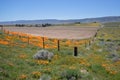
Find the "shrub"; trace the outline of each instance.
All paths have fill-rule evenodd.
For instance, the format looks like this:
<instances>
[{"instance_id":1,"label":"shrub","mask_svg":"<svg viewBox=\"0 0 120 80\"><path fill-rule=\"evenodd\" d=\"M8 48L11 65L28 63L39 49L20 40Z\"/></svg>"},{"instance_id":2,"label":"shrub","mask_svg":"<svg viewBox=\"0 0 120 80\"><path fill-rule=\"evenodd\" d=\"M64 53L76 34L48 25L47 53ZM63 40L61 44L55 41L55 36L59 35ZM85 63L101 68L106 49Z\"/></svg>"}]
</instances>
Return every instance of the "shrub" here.
<instances>
[{"instance_id":1,"label":"shrub","mask_svg":"<svg viewBox=\"0 0 120 80\"><path fill-rule=\"evenodd\" d=\"M41 50L37 52L33 57L35 59L40 59L47 60L51 60L54 55L53 53L46 50Z\"/></svg>"},{"instance_id":2,"label":"shrub","mask_svg":"<svg viewBox=\"0 0 120 80\"><path fill-rule=\"evenodd\" d=\"M39 80L51 80L51 77L49 75L45 74L42 76L41 77Z\"/></svg>"},{"instance_id":3,"label":"shrub","mask_svg":"<svg viewBox=\"0 0 120 80\"><path fill-rule=\"evenodd\" d=\"M120 56L116 53L112 53L107 56L110 58L116 57Z\"/></svg>"},{"instance_id":4,"label":"shrub","mask_svg":"<svg viewBox=\"0 0 120 80\"><path fill-rule=\"evenodd\" d=\"M93 80L92 76L89 74L87 70L83 70L75 69L68 69L64 70L62 73L61 71L60 80Z\"/></svg>"},{"instance_id":5,"label":"shrub","mask_svg":"<svg viewBox=\"0 0 120 80\"><path fill-rule=\"evenodd\" d=\"M120 58L118 54L116 53L110 53L112 54L108 54L108 58L109 58L114 62L120 61Z\"/></svg>"},{"instance_id":6,"label":"shrub","mask_svg":"<svg viewBox=\"0 0 120 80\"><path fill-rule=\"evenodd\" d=\"M112 60L114 62L120 61L120 57L113 57Z\"/></svg>"},{"instance_id":7,"label":"shrub","mask_svg":"<svg viewBox=\"0 0 120 80\"><path fill-rule=\"evenodd\" d=\"M61 72L60 78L63 80L63 79L70 80L78 80L78 78L81 78L80 74L81 74L79 70L75 69L77 70L70 69L66 69L68 70L63 70L65 71Z\"/></svg>"},{"instance_id":8,"label":"shrub","mask_svg":"<svg viewBox=\"0 0 120 80\"><path fill-rule=\"evenodd\" d=\"M106 49L108 52L112 52L117 50L118 47L115 43L111 42L106 42Z\"/></svg>"}]
</instances>

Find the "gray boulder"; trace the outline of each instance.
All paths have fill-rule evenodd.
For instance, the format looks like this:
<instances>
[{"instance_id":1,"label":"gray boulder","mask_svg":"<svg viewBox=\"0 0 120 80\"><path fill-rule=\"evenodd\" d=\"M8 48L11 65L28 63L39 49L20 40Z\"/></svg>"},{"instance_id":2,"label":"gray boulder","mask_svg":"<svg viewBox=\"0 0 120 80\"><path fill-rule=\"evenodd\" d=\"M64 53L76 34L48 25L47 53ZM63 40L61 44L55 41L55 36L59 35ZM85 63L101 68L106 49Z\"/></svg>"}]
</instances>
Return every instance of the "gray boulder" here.
<instances>
[{"instance_id":1,"label":"gray boulder","mask_svg":"<svg viewBox=\"0 0 120 80\"><path fill-rule=\"evenodd\" d=\"M41 50L37 52L33 57L35 59L40 59L47 60L51 60L54 55L53 53L48 51L49 50Z\"/></svg>"}]
</instances>

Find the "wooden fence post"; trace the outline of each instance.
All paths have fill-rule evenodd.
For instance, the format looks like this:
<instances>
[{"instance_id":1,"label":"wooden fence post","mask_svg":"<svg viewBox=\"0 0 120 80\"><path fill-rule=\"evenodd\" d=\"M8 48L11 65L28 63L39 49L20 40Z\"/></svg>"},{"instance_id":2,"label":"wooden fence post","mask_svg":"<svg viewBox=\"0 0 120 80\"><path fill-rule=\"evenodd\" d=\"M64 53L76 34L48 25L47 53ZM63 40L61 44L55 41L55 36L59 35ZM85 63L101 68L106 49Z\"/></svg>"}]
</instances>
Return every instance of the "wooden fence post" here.
<instances>
[{"instance_id":1,"label":"wooden fence post","mask_svg":"<svg viewBox=\"0 0 120 80\"><path fill-rule=\"evenodd\" d=\"M77 56L78 55L78 51L77 47L74 47L74 56Z\"/></svg>"},{"instance_id":2,"label":"wooden fence post","mask_svg":"<svg viewBox=\"0 0 120 80\"><path fill-rule=\"evenodd\" d=\"M60 50L60 43L59 39L57 43L58 49L59 52Z\"/></svg>"},{"instance_id":3,"label":"wooden fence post","mask_svg":"<svg viewBox=\"0 0 120 80\"><path fill-rule=\"evenodd\" d=\"M45 46L44 37L42 38L43 42L43 49L45 49Z\"/></svg>"}]
</instances>

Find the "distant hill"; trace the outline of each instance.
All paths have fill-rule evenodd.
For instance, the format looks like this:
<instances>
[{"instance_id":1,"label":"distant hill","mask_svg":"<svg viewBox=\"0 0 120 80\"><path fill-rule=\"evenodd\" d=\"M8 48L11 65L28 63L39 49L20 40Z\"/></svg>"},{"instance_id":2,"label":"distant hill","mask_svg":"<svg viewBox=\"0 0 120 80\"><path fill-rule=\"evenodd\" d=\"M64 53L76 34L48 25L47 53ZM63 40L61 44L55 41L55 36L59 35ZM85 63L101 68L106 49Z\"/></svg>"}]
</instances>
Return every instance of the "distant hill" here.
<instances>
[{"instance_id":1,"label":"distant hill","mask_svg":"<svg viewBox=\"0 0 120 80\"><path fill-rule=\"evenodd\" d=\"M24 20L12 21L0 22L0 24L8 24L6 25L10 24L8 25L13 24L43 24L47 23L54 24L61 24L72 23L79 22L83 23L96 22L104 23L109 22L120 22L120 16L107 16L109 17L105 17L91 18L80 19L76 19L62 20L52 19L38 20Z\"/></svg>"}]
</instances>

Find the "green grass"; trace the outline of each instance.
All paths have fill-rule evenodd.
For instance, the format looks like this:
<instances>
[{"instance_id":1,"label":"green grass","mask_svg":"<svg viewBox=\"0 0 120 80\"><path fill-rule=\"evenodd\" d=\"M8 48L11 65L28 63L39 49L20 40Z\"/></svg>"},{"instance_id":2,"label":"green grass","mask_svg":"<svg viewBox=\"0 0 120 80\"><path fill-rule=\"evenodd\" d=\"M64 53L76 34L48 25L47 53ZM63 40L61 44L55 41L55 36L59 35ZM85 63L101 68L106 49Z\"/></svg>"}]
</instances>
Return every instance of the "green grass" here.
<instances>
[{"instance_id":1,"label":"green grass","mask_svg":"<svg viewBox=\"0 0 120 80\"><path fill-rule=\"evenodd\" d=\"M37 51L43 49L26 43L23 43L17 39L13 41L16 41L14 42L19 43L19 45L4 45L0 44L0 80L37 80L41 77L46 78L51 78L51 80L68 80L72 77L76 78L76 80L120 80L120 62L113 62L111 59L107 58L108 54L110 54L110 52L105 49L107 48L105 44L102 45L100 39L104 39L105 41L105 43L108 39L112 39L116 45L120 44L120 41L115 42L117 41L115 40L120 40L119 36L118 38L120 32L119 29L120 28L111 28L102 27L104 28L100 29L96 38L96 41L89 46L87 46L91 49L88 49L84 46L86 45L79 45L78 49L79 51L79 53L77 57L74 57L73 54L73 47L72 47L65 45L62 44L60 51L57 51L57 49L47 49L52 52L53 52L55 56L54 57L51 62L50 62L47 64L37 64L33 58L33 56ZM1 39L5 39L6 34L3 34L1 31L0 38ZM120 55L120 50L119 48L116 52ZM22 43L23 44L27 45L25 47L21 47ZM33 74L33 72L38 72L38 74ZM103 36L100 36L104 33L106 34ZM26 56L24 57L20 57L21 55ZM110 34L111 32L112 30L112 34ZM108 37L106 36L105 35L108 35ZM25 74L25 78L24 76Z\"/></svg>"},{"instance_id":2,"label":"green grass","mask_svg":"<svg viewBox=\"0 0 120 80\"><path fill-rule=\"evenodd\" d=\"M85 27L99 27L101 24L97 22L96 23L92 22L90 23L76 23L64 24L58 24L55 26L69 26L67 27L72 26Z\"/></svg>"},{"instance_id":3,"label":"green grass","mask_svg":"<svg viewBox=\"0 0 120 80\"><path fill-rule=\"evenodd\" d=\"M109 22L107 23L102 24L106 27L120 27L120 22Z\"/></svg>"},{"instance_id":4,"label":"green grass","mask_svg":"<svg viewBox=\"0 0 120 80\"><path fill-rule=\"evenodd\" d=\"M119 38L120 34L120 28L118 27L105 27L101 29L98 33L98 38L106 40L120 40L120 36Z\"/></svg>"}]
</instances>

